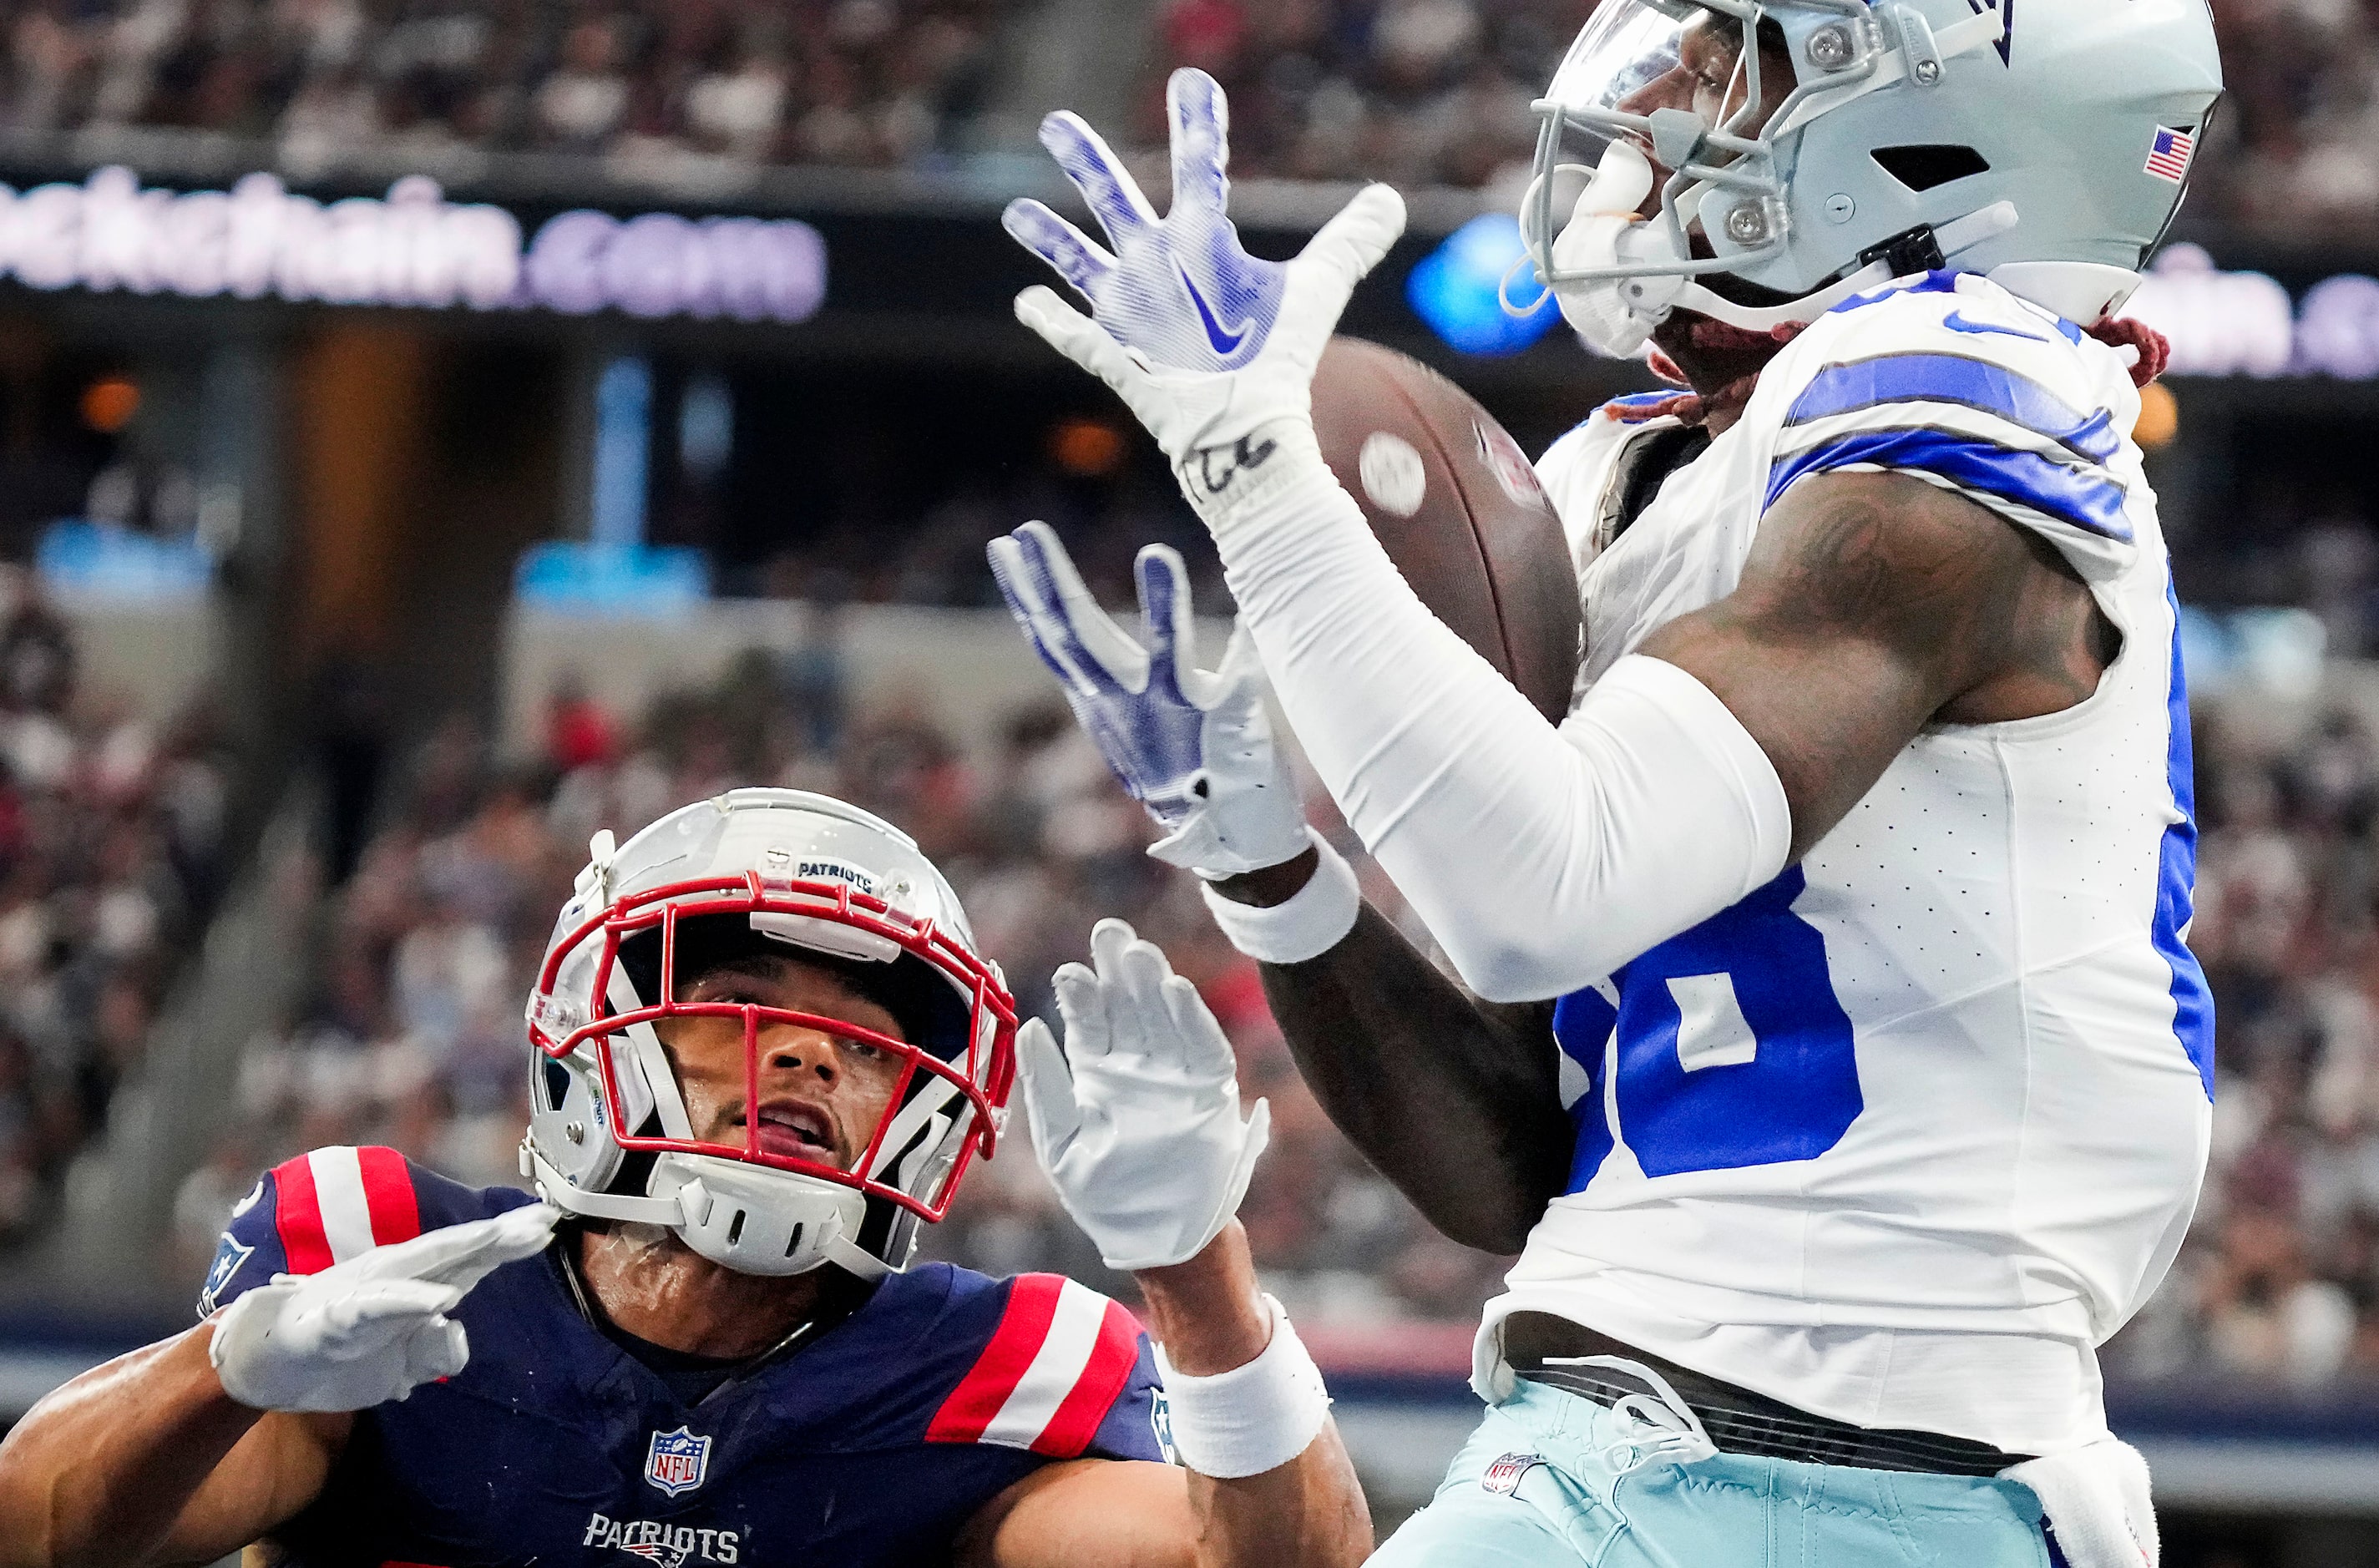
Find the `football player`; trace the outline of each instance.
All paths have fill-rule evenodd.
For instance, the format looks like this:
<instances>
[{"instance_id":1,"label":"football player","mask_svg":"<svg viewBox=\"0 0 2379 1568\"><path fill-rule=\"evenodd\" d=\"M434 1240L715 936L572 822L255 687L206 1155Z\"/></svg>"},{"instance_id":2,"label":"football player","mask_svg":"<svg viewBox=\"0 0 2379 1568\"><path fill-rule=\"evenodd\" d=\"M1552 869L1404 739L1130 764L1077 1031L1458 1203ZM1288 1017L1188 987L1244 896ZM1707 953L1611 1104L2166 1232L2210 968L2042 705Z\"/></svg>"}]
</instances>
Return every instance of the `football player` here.
<instances>
[{"instance_id":1,"label":"football player","mask_svg":"<svg viewBox=\"0 0 2379 1568\"><path fill-rule=\"evenodd\" d=\"M1354 1564L1371 1550L1368 1518L1311 1360L1254 1275L1235 1212L1269 1125L1263 1104L1241 1115L1228 1045L1192 988L1118 921L1093 931L1093 968L1068 965L1056 977L1071 1062L1037 1021L1020 1031L998 970L978 954L950 887L905 835L848 804L787 790L742 790L670 813L621 847L602 833L554 935L528 1007L532 1116L521 1159L538 1193L459 1187L383 1149L323 1148L275 1168L238 1207L204 1288L199 1327L99 1368L43 1400L0 1446L0 1562L53 1565L205 1562L263 1538L281 1562L313 1565L667 1564ZM938 1263L907 1268L921 1225L941 1218L970 1161L991 1147L1020 1055L1035 1144L1070 1213L1145 1292L1156 1348L1120 1305L1056 1275L993 1279Z\"/></svg>"},{"instance_id":2,"label":"football player","mask_svg":"<svg viewBox=\"0 0 2379 1568\"><path fill-rule=\"evenodd\" d=\"M1164 448L1216 543L1251 646L1212 675L1180 672L1178 563L1142 558L1145 648L1098 616L1044 530L995 544L1003 586L1114 765L1172 830L1158 850L1203 874L1223 927L1259 959L1291 1042L1340 1125L1455 1236L1524 1252L1479 1337L1474 1385L1492 1407L1433 1502L1383 1549L1382 1562L2037 1564L2053 1550L2088 1568L2156 1561L2144 1465L2107 1433L2094 1349L2155 1289L2186 1231L2208 1147L2211 1020L2205 981L2185 946L2194 848L2187 718L2164 540L2131 429L2161 343L2113 318L2172 214L2220 75L2204 0L1603 0L1549 90L1522 230L1538 271L1579 335L1609 354L1654 348L1691 392L1619 401L1554 445L1540 465L1578 565L1588 643L1571 713L1552 727L1417 600L1317 452L1308 383L1345 300L1401 232L1395 194L1367 188L1285 265L1248 257L1227 220L1222 95L1196 72L1172 81L1172 207L1161 219L1087 126L1057 115L1043 136L1107 233L1104 247L1036 203L1012 205L1007 223L1092 305L1085 316L1043 287L1019 297L1020 318L1118 392ZM1260 718L1259 661L1325 786L1484 1006L1443 983L1361 902L1344 862L1303 833Z\"/></svg>"}]
</instances>

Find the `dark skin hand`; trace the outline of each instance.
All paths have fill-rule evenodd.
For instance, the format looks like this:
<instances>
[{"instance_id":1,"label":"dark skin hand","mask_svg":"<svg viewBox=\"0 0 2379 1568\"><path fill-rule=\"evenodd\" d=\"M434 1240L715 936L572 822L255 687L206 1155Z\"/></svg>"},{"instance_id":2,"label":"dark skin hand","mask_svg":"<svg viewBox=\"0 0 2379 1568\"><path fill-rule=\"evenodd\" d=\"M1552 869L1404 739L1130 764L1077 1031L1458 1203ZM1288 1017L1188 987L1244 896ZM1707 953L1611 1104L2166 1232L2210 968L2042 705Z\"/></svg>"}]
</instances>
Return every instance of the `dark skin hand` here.
<instances>
[{"instance_id":1,"label":"dark skin hand","mask_svg":"<svg viewBox=\"0 0 2379 1568\"><path fill-rule=\"evenodd\" d=\"M2119 635L2053 548L1966 500L1905 475L1842 473L1803 481L1769 512L1733 594L1659 629L1639 650L1692 672L1724 702L1774 763L1791 810L1795 863L1840 822L1903 749L1929 726L1998 723L2059 712L2087 698L2119 651ZM1366 907L1350 935L1327 953L1298 966L1262 966L1266 993L1298 1064L1327 1113L1362 1153L1450 1238L1493 1252L1518 1251L1547 1203L1565 1188L1574 1133L1558 1103L1550 1004L1514 1007L1482 1005L1443 976L1377 912ZM1304 885L1315 862L1310 850L1296 862L1215 885L1222 894L1257 906L1279 903Z\"/></svg>"}]
</instances>

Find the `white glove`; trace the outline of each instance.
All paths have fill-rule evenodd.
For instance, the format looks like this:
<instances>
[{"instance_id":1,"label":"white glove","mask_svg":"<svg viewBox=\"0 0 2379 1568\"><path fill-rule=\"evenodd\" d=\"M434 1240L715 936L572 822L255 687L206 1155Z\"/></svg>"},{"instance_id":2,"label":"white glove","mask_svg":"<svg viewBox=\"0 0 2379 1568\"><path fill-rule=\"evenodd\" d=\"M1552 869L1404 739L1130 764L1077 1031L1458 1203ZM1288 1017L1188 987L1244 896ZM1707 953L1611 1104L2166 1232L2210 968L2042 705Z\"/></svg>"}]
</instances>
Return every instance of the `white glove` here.
<instances>
[{"instance_id":1,"label":"white glove","mask_svg":"<svg viewBox=\"0 0 2379 1568\"><path fill-rule=\"evenodd\" d=\"M1094 602L1052 528L1033 521L987 546L994 575L1020 628L1059 681L1073 711L1127 790L1168 831L1149 853L1214 881L1283 863L1306 850L1310 838L1298 790L1272 737L1260 662L1244 628L1234 629L1218 671L1193 668L1195 633L1190 587L1179 553L1161 544L1143 548L1136 561L1144 642L1136 642Z\"/></svg>"},{"instance_id":2,"label":"white glove","mask_svg":"<svg viewBox=\"0 0 2379 1568\"><path fill-rule=\"evenodd\" d=\"M437 1230L408 1241L379 1248L308 1276L279 1275L242 1296L215 1321L209 1354L225 1392L239 1404L263 1410L335 1412L357 1410L404 1397L421 1383L453 1375L465 1365L470 1351L465 1328L444 1316L487 1274L505 1262L533 1256L549 1244L560 1210L538 1202L491 1218Z\"/></svg>"},{"instance_id":3,"label":"white glove","mask_svg":"<svg viewBox=\"0 0 2379 1568\"><path fill-rule=\"evenodd\" d=\"M2073 1451L2027 1461L1999 1473L2001 1478L2029 1486L2038 1498L2058 1546L2071 1568L2160 1568L2160 1539L2151 1501L2149 1470L2143 1456L2132 1446L2109 1437Z\"/></svg>"},{"instance_id":4,"label":"white glove","mask_svg":"<svg viewBox=\"0 0 2379 1568\"><path fill-rule=\"evenodd\" d=\"M1174 201L1162 220L1105 143L1079 116L1061 111L1044 120L1040 138L1082 195L1114 247L1111 253L1037 200L1011 202L1003 218L1008 232L1050 264L1093 306L1096 320L1070 308L1045 285L1028 288L1015 301L1018 319L1116 391L1166 452L1193 507L1218 531L1266 478L1321 461L1310 413L1313 371L1356 283L1383 257L1403 230L1402 199L1385 184L1366 187L1287 264L1248 256L1226 213L1227 106L1219 85L1203 72L1184 68L1168 82Z\"/></svg>"},{"instance_id":5,"label":"white glove","mask_svg":"<svg viewBox=\"0 0 2379 1568\"><path fill-rule=\"evenodd\" d=\"M1268 1136L1269 1104L1261 1099L1242 1120L1231 1047L1191 983L1172 974L1163 953L1119 920L1106 919L1091 935L1095 971L1067 964L1053 976L1068 1044L1062 1055L1045 1024L1033 1019L1019 1032L1019 1070L1035 1152L1068 1212L1097 1245L1107 1266L1127 1272L1179 1263L1199 1253L1234 1216Z\"/></svg>"}]
</instances>

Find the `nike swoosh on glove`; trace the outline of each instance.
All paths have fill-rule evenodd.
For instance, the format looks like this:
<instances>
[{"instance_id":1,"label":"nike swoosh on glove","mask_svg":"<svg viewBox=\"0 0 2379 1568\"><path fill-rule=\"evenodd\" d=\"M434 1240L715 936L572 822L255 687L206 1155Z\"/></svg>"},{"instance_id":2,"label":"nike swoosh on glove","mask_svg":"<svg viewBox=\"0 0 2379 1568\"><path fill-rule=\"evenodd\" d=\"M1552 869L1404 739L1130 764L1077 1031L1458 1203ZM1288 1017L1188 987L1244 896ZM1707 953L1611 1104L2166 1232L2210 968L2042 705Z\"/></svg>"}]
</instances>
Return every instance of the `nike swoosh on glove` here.
<instances>
[{"instance_id":1,"label":"nike swoosh on glove","mask_svg":"<svg viewBox=\"0 0 2379 1568\"><path fill-rule=\"evenodd\" d=\"M1074 713L1126 790L1168 831L1149 853L1214 881L1286 862L1306 850L1310 838L1299 794L1272 735L1261 665L1244 628L1235 629L1218 671L1193 666L1195 632L1187 571L1177 551L1160 544L1145 547L1136 561L1143 637L1137 642L1095 603L1052 527L1036 520L987 545L993 573L1018 624L1058 681Z\"/></svg>"},{"instance_id":2,"label":"nike swoosh on glove","mask_svg":"<svg viewBox=\"0 0 2379 1568\"><path fill-rule=\"evenodd\" d=\"M1235 1215L1255 1163L1268 1141L1269 1104L1262 1100L1242 1118L1231 1046L1191 983L1173 974L1162 952L1119 920L1106 919L1091 935L1094 968L1066 964L1053 976L1067 1042L1062 1054L1044 1023L1031 1019L1018 1034L1019 1072L1035 1152L1068 1212L1097 1246L1108 1267L1129 1272L1179 1263L1201 1252Z\"/></svg>"},{"instance_id":3,"label":"nike swoosh on glove","mask_svg":"<svg viewBox=\"0 0 2379 1568\"><path fill-rule=\"evenodd\" d=\"M1081 117L1061 110L1044 120L1040 138L1086 201L1114 247L1102 247L1041 202L1011 202L1002 220L1008 233L1049 263L1093 308L1086 317L1044 285L1024 290L1015 302L1018 319L1117 392L1173 462L1185 493L1211 527L1221 528L1274 475L1321 461L1310 418L1310 379L1354 286L1383 257L1403 230L1402 199L1385 184L1366 187L1288 263L1265 261L1247 254L1227 214L1227 103L1218 84L1202 71L1184 68L1168 80L1174 200L1161 219L1112 151Z\"/></svg>"},{"instance_id":4,"label":"nike swoosh on glove","mask_svg":"<svg viewBox=\"0 0 2379 1568\"><path fill-rule=\"evenodd\" d=\"M465 1327L445 1315L490 1272L507 1262L534 1256L549 1244L560 1211L541 1202L371 1250L308 1276L279 1275L241 1296L215 1321L209 1355L227 1394L239 1404L262 1410L350 1412L404 1397L415 1387L461 1371L470 1354Z\"/></svg>"}]
</instances>

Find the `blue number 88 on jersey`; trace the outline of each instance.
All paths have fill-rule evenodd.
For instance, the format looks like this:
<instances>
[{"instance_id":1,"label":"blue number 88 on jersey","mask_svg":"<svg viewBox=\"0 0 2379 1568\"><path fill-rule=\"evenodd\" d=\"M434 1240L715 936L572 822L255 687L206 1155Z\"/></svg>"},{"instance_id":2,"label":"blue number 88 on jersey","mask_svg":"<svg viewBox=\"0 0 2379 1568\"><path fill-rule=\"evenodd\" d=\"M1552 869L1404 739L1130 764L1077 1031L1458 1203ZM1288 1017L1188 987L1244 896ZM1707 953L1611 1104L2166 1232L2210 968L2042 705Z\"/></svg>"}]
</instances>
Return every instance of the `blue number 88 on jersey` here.
<instances>
[{"instance_id":1,"label":"blue number 88 on jersey","mask_svg":"<svg viewBox=\"0 0 2379 1568\"><path fill-rule=\"evenodd\" d=\"M1567 1190L1582 1191L1615 1147L1603 1083L1606 1043L1616 1033L1615 1100L1619 1130L1648 1177L1817 1158L1839 1142L1863 1108L1851 1022L1833 992L1821 934L1791 908L1806 883L1796 866L1731 908L1646 953L1612 976L1617 1004L1600 988L1572 993L1557 1003L1553 1031L1563 1050L1587 1070L1591 1086L1571 1109L1578 1138Z\"/></svg>"}]
</instances>

